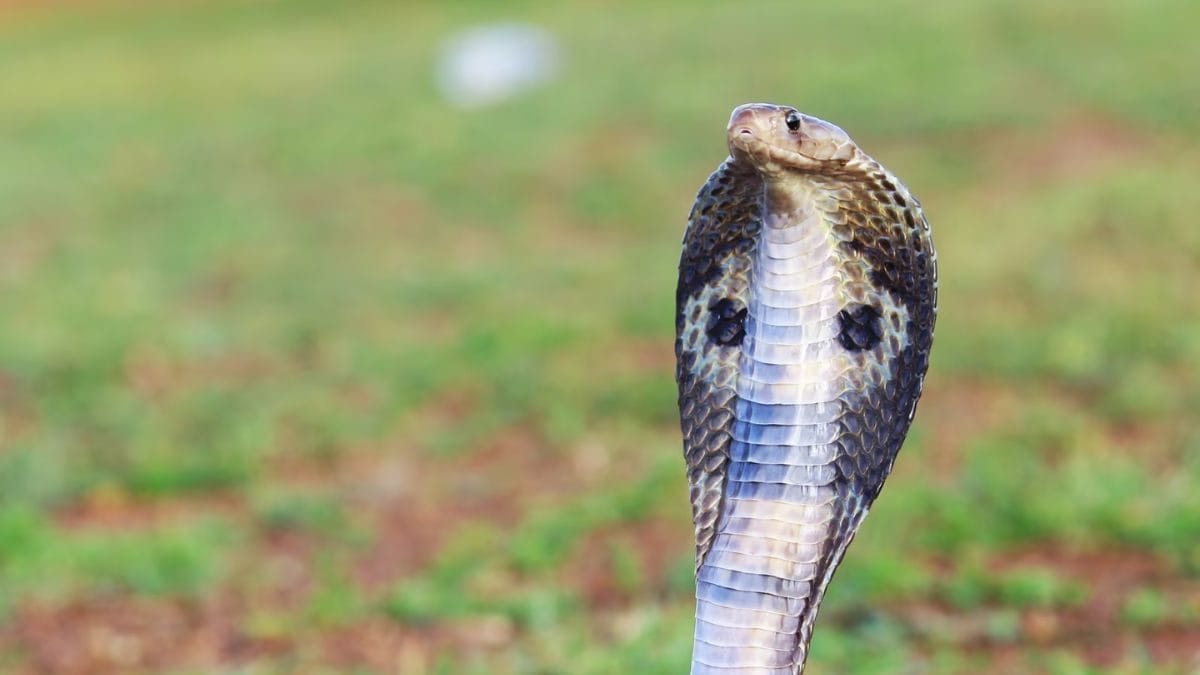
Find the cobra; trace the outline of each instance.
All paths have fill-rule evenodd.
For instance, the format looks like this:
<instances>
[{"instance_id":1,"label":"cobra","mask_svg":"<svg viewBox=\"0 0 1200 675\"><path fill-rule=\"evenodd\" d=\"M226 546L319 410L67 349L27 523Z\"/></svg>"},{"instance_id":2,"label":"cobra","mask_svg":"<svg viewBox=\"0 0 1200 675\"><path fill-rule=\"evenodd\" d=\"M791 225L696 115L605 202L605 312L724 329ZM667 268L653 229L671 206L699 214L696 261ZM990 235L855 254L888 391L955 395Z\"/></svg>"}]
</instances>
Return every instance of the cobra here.
<instances>
[{"instance_id":1,"label":"cobra","mask_svg":"<svg viewBox=\"0 0 1200 675\"><path fill-rule=\"evenodd\" d=\"M730 155L700 188L685 233L677 288L676 357L680 415L696 540L696 610L692 673L800 673L804 667L816 616L828 583L887 477L911 423L926 374L936 315L936 255L921 204L896 177L864 152L839 127L782 105L748 104L734 109L726 132Z\"/></svg>"}]
</instances>

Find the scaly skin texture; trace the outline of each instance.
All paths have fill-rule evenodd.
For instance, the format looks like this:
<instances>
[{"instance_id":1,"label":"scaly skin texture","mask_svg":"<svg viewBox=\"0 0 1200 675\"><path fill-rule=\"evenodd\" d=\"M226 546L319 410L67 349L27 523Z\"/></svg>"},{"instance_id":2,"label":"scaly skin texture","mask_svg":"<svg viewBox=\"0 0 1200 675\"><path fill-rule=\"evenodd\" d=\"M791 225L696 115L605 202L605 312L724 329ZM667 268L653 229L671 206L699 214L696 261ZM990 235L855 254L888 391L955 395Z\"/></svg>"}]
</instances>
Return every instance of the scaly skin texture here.
<instances>
[{"instance_id":1,"label":"scaly skin texture","mask_svg":"<svg viewBox=\"0 0 1200 675\"><path fill-rule=\"evenodd\" d=\"M828 582L891 469L915 411L927 365L936 314L936 258L921 205L893 175L859 149L840 128L785 107L753 103L735 109L726 134L731 156L713 173L698 194L685 234L677 294L676 350L680 413L696 537L697 614L692 673L798 673L803 669L815 617Z\"/></svg>"}]
</instances>

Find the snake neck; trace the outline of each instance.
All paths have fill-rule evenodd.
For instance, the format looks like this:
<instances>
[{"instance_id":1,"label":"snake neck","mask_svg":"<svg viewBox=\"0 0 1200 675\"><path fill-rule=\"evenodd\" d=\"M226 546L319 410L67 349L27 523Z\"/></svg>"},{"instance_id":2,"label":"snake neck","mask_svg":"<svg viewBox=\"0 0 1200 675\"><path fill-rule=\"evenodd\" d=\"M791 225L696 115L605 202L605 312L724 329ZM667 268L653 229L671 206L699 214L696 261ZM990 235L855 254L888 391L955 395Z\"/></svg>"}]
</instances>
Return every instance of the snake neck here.
<instances>
[{"instance_id":1,"label":"snake neck","mask_svg":"<svg viewBox=\"0 0 1200 675\"><path fill-rule=\"evenodd\" d=\"M697 615L693 673L796 673L802 668L819 603L844 544L839 533L845 531L836 483L845 363L837 340L840 272L837 245L815 210L795 201L797 208L767 216L756 249L737 391L724 505L713 544L697 575Z\"/></svg>"}]
</instances>

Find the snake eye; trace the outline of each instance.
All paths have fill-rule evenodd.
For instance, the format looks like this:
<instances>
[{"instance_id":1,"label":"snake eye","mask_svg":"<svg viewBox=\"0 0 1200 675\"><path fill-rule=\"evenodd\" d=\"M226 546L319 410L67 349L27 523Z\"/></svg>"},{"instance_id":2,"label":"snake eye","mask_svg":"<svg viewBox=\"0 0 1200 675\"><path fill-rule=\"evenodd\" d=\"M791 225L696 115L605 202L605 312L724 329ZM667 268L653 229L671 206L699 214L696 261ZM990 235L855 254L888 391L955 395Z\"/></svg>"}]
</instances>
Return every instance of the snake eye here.
<instances>
[{"instance_id":1,"label":"snake eye","mask_svg":"<svg viewBox=\"0 0 1200 675\"><path fill-rule=\"evenodd\" d=\"M797 111L793 110L786 115L785 122L790 131L795 132L799 130L801 122L801 116Z\"/></svg>"}]
</instances>

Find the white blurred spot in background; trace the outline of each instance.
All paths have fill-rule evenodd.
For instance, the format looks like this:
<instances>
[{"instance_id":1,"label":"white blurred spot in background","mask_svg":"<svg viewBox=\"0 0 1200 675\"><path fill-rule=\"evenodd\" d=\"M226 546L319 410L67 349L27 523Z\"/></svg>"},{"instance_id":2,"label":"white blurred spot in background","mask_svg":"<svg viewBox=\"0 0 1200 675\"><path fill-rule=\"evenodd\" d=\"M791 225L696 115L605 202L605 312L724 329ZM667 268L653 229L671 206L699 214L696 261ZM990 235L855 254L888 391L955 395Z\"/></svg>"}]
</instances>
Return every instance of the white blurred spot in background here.
<instances>
[{"instance_id":1,"label":"white blurred spot in background","mask_svg":"<svg viewBox=\"0 0 1200 675\"><path fill-rule=\"evenodd\" d=\"M560 49L553 35L537 26L517 23L498 23L471 28L451 36L442 46L436 74L438 88L448 101L461 107L479 107L499 102L553 80L560 70Z\"/></svg>"}]
</instances>

